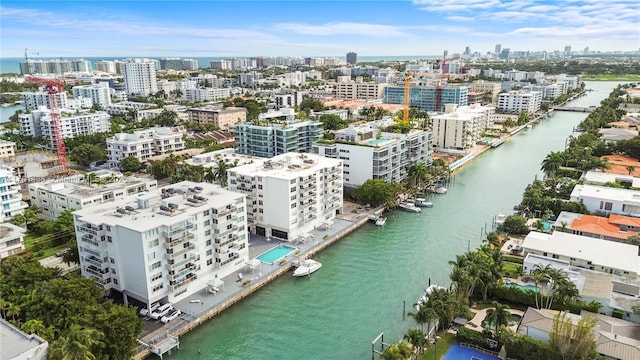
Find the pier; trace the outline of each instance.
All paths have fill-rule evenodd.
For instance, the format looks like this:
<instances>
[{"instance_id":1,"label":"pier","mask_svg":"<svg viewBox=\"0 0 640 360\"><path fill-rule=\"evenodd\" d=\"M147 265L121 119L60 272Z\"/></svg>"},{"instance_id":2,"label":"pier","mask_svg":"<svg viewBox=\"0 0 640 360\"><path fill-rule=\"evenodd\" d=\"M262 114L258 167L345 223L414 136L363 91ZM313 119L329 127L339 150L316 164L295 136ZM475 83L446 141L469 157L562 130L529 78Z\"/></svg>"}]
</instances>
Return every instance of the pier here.
<instances>
[{"instance_id":1,"label":"pier","mask_svg":"<svg viewBox=\"0 0 640 360\"><path fill-rule=\"evenodd\" d=\"M554 106L550 108L557 111L580 112L589 112L593 111L596 107L574 107L558 106Z\"/></svg>"}]
</instances>

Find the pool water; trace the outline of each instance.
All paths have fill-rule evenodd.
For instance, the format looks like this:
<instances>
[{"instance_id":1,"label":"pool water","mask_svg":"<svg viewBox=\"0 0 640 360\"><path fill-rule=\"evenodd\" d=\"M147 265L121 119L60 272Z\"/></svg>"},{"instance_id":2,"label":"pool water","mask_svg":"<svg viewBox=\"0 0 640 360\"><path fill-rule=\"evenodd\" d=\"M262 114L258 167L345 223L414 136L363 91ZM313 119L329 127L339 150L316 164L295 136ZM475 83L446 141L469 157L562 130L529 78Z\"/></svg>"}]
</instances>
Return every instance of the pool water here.
<instances>
[{"instance_id":1,"label":"pool water","mask_svg":"<svg viewBox=\"0 0 640 360\"><path fill-rule=\"evenodd\" d=\"M519 324L520 320L521 320L522 316L517 314L511 314L510 318L508 320L508 326L513 326ZM484 320L481 322L481 326L485 329L487 329L491 330L495 329L495 322L491 321Z\"/></svg>"},{"instance_id":2,"label":"pool water","mask_svg":"<svg viewBox=\"0 0 640 360\"><path fill-rule=\"evenodd\" d=\"M542 224L543 224L543 228L545 232L549 232L551 231L551 227L552 223L549 221L543 221Z\"/></svg>"},{"instance_id":3,"label":"pool water","mask_svg":"<svg viewBox=\"0 0 640 360\"><path fill-rule=\"evenodd\" d=\"M536 292L540 292L540 288L534 285L521 285L513 283L508 283L504 285L508 287L516 287L523 291L530 290Z\"/></svg>"},{"instance_id":4,"label":"pool water","mask_svg":"<svg viewBox=\"0 0 640 360\"><path fill-rule=\"evenodd\" d=\"M284 245L279 245L265 252L259 256L257 258L263 262L269 264L273 264L280 260L290 253L296 250L296 248Z\"/></svg>"},{"instance_id":5,"label":"pool water","mask_svg":"<svg viewBox=\"0 0 640 360\"><path fill-rule=\"evenodd\" d=\"M382 138L380 139L373 139L368 141L367 143L371 145L379 145L389 141L389 139Z\"/></svg>"},{"instance_id":6,"label":"pool water","mask_svg":"<svg viewBox=\"0 0 640 360\"><path fill-rule=\"evenodd\" d=\"M500 358L490 355L471 349L463 347L457 344L453 344L449 349L445 355L443 360L500 360Z\"/></svg>"}]
</instances>

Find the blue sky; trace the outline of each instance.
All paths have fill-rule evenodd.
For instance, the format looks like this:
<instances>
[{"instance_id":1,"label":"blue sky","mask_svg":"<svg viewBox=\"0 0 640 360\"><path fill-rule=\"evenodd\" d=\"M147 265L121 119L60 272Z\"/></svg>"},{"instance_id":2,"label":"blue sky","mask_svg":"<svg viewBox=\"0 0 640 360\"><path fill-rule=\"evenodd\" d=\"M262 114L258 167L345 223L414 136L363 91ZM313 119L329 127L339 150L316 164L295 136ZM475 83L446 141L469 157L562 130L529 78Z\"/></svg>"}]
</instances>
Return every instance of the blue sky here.
<instances>
[{"instance_id":1,"label":"blue sky","mask_svg":"<svg viewBox=\"0 0 640 360\"><path fill-rule=\"evenodd\" d=\"M513 50L562 50L567 44L577 51L589 46L592 51L638 50L640 46L640 0L571 0L549 1L523 0L499 0L325 1L222 1L210 0L190 1L136 0L76 1L19 1L3 0L0 4L0 57L23 57L25 48L41 57L158 56L204 57L215 56L343 56L350 50L362 56L406 55L438 55L446 49L451 53L463 52L466 46L482 53L493 50L496 43Z\"/></svg>"}]
</instances>

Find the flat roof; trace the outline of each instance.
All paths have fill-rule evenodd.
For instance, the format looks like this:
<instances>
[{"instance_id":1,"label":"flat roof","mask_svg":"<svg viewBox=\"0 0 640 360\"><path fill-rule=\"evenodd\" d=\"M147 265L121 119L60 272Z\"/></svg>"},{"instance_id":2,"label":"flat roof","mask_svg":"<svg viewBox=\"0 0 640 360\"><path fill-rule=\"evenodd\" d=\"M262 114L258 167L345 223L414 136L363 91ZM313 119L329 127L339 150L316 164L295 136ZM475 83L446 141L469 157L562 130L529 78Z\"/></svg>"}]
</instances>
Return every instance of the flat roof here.
<instances>
[{"instance_id":1,"label":"flat roof","mask_svg":"<svg viewBox=\"0 0 640 360\"><path fill-rule=\"evenodd\" d=\"M598 184L604 184L610 182L623 181L632 183L632 187L640 188L640 178L638 178L628 174L628 170L626 169L626 173L614 172L588 171L584 176L584 180L589 183ZM638 171L640 172L640 168Z\"/></svg>"},{"instance_id":2,"label":"flat roof","mask_svg":"<svg viewBox=\"0 0 640 360\"><path fill-rule=\"evenodd\" d=\"M1 318L0 319L0 359L13 359L26 352L37 347L44 345L43 348L48 346L47 342L43 339L34 334L32 335L28 335L8 322Z\"/></svg>"},{"instance_id":3,"label":"flat roof","mask_svg":"<svg viewBox=\"0 0 640 360\"><path fill-rule=\"evenodd\" d=\"M291 180L301 176L310 175L323 168L335 166L339 166L342 162L341 160L328 158L319 155L296 153L292 152L276 156L270 159L257 159L252 163L243 165L230 170L238 175L259 176Z\"/></svg>"},{"instance_id":4,"label":"flat roof","mask_svg":"<svg viewBox=\"0 0 640 360\"><path fill-rule=\"evenodd\" d=\"M195 214L209 208L221 208L238 200L246 198L244 194L233 192L209 183L199 183L188 181L184 181L147 192L129 196L112 202L96 205L89 208L75 211L74 215L81 221L85 221L94 224L101 224L116 225L131 229L137 232L142 232L165 225L169 225L189 218ZM194 202L194 195L202 199ZM172 189L170 194L167 189ZM145 202L149 204L145 207Z\"/></svg>"},{"instance_id":5,"label":"flat roof","mask_svg":"<svg viewBox=\"0 0 640 360\"><path fill-rule=\"evenodd\" d=\"M599 199L606 199L610 201L616 201L620 202L627 201L640 202L640 191L593 185L585 184L581 185L576 185L570 197L585 197Z\"/></svg>"},{"instance_id":6,"label":"flat roof","mask_svg":"<svg viewBox=\"0 0 640 360\"><path fill-rule=\"evenodd\" d=\"M58 179L54 179L44 182L36 183L32 183L28 186L34 186L36 191L42 189L57 194L68 196L75 196L81 198L85 198L119 190L125 190L127 187L151 183L157 184L156 180L149 178L144 178L129 176L123 176L114 172L111 172L115 177L114 181L104 184L97 183L91 184L87 183L84 179L87 175L76 175ZM104 179L109 177L101 176L100 172L95 172L99 179Z\"/></svg>"},{"instance_id":7,"label":"flat roof","mask_svg":"<svg viewBox=\"0 0 640 360\"><path fill-rule=\"evenodd\" d=\"M523 243L523 248L541 252L545 252L590 261L595 264L638 274L640 265L640 257L638 257L638 246L612 241L605 240L556 231L551 234L547 234L535 231L531 231L526 237Z\"/></svg>"}]
</instances>

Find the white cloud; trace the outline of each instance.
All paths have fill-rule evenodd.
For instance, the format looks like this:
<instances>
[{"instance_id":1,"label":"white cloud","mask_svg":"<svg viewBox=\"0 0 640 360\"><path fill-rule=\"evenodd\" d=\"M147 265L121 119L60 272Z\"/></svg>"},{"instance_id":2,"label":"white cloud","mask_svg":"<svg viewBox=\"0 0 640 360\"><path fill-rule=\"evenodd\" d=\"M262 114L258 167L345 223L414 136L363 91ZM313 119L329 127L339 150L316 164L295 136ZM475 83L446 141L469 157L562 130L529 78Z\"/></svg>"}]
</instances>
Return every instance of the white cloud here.
<instances>
[{"instance_id":1,"label":"white cloud","mask_svg":"<svg viewBox=\"0 0 640 360\"><path fill-rule=\"evenodd\" d=\"M316 25L301 23L280 23L273 25L277 30L290 31L299 34L320 36L349 35L380 37L388 38L409 35L402 31L400 27L389 25L346 22L335 22Z\"/></svg>"},{"instance_id":2,"label":"white cloud","mask_svg":"<svg viewBox=\"0 0 640 360\"><path fill-rule=\"evenodd\" d=\"M471 17L463 16L447 16L446 19L451 21L464 22L470 22L475 21L475 18Z\"/></svg>"}]
</instances>

